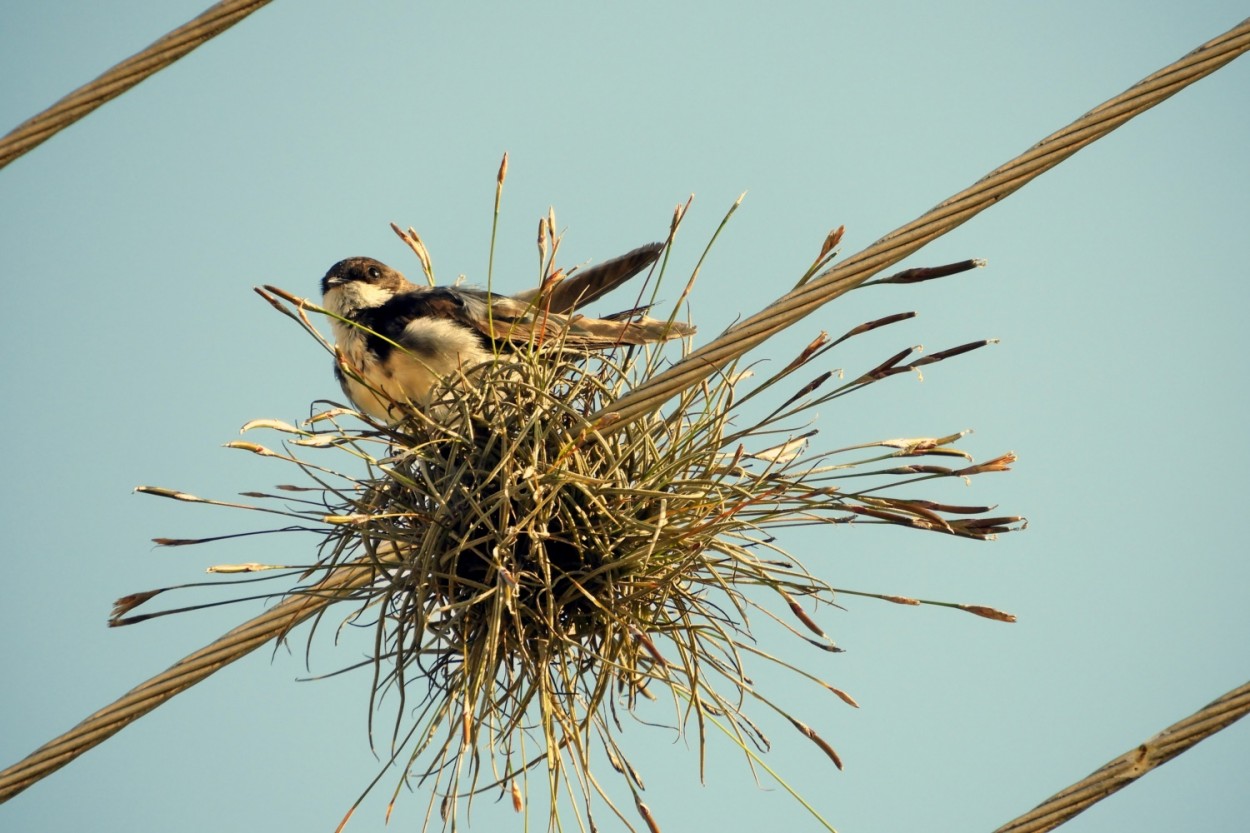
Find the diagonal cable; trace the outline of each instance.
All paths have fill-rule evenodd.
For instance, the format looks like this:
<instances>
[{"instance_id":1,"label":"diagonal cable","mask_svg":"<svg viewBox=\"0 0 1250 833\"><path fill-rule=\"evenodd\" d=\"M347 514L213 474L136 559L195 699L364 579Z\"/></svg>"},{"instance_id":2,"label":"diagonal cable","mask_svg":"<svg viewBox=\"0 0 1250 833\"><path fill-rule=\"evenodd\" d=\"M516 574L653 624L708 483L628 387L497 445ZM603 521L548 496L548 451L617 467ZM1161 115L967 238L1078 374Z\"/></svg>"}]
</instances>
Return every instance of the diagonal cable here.
<instances>
[{"instance_id":1,"label":"diagonal cable","mask_svg":"<svg viewBox=\"0 0 1250 833\"><path fill-rule=\"evenodd\" d=\"M271 0L222 0L194 19L164 36L142 51L116 65L97 78L69 94L44 111L23 123L0 139L0 169L94 110L180 58L266 4Z\"/></svg>"},{"instance_id":2,"label":"diagonal cable","mask_svg":"<svg viewBox=\"0 0 1250 833\"><path fill-rule=\"evenodd\" d=\"M236 628L143 683L60 736L45 744L14 765L0 772L0 803L4 802L118 732L127 725L218 670L274 639L280 639L301 623L322 611L332 603L350 597L353 592L374 582L387 563L394 563L395 555L380 548L376 559L367 558L335 567L326 578L306 590L293 593L281 603Z\"/></svg>"},{"instance_id":3,"label":"diagonal cable","mask_svg":"<svg viewBox=\"0 0 1250 833\"><path fill-rule=\"evenodd\" d=\"M722 335L612 404L611 409L592 416L591 423L614 416L620 426L659 407L662 403L717 371L771 336L911 254L929 242L955 228L1114 129L1250 49L1250 18L1094 109L910 223L894 231L800 287L784 295L762 311L728 329Z\"/></svg>"},{"instance_id":4,"label":"diagonal cable","mask_svg":"<svg viewBox=\"0 0 1250 833\"><path fill-rule=\"evenodd\" d=\"M1250 683L1246 683L1214 701L1192 715L1174 724L1132 750L1109 762L1087 777L1056 794L1026 814L997 829L994 833L1044 833L1059 826L1097 802L1134 782L1138 778L1245 716L1250 710Z\"/></svg>"}]
</instances>

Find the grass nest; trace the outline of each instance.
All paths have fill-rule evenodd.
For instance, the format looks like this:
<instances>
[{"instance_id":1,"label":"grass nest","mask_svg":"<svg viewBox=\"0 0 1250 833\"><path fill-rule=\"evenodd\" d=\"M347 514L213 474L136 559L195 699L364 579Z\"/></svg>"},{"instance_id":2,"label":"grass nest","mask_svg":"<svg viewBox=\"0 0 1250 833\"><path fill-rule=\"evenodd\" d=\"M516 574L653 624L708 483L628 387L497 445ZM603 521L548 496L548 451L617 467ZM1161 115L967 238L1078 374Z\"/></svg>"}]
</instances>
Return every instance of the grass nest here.
<instances>
[{"instance_id":1,"label":"grass nest","mask_svg":"<svg viewBox=\"0 0 1250 833\"><path fill-rule=\"evenodd\" d=\"M853 378L804 370L845 340L908 318L906 313L865 323L835 340L822 334L782 369L762 379L731 365L645 418L618 422L611 404L653 374L663 361L660 348L629 348L586 354L564 348L557 332L447 382L434 409L409 412L394 426L377 424L338 406L317 413L303 425L260 419L244 427L283 433L282 451L242 439L228 445L295 465L314 482L279 487L279 494L246 493L266 504L224 504L279 513L322 536L316 562L301 568L254 564L218 566L217 572L276 572L300 578L288 593L319 594L318 581L344 567L373 564L372 581L328 600L312 631L333 611L347 624L372 629L372 668L371 733L387 724L386 767L401 771L394 793L408 786L430 796L424 821L457 830L478 795L509 796L518 812L544 806L550 830L563 829L570 811L580 829L596 829L595 814L605 808L626 825L659 829L643 798L643 780L622 748L623 714L636 714L641 699L670 701L676 727L697 737L701 770L710 732L722 732L756 765L769 742L750 713L759 708L776 713L841 767L833 746L759 687L747 667L772 663L854 704L852 698L810 672L774 656L757 643L751 621L759 615L824 651L840 650L813 616L842 593L785 552L777 537L789 526L872 522L983 540L1022 525L1016 516L991 516L989 506L959 506L884 493L936 479L963 478L1009 468L1012 454L978 464L954 445L964 433L812 449L811 409L883 379L984 346L980 341L919 358L907 349ZM308 302L269 287L267 298L312 331ZM127 624L160 614L128 615L154 592L123 599L112 623ZM927 601L1006 621L1010 616L982 606ZM612 790L596 775L601 760L621 776ZM314 455L347 453L355 474ZM153 494L218 504L174 490L144 488ZM760 407L766 395L788 390L774 407ZM898 603L919 604L921 600L862 593ZM198 540L157 539L167 546Z\"/></svg>"}]
</instances>

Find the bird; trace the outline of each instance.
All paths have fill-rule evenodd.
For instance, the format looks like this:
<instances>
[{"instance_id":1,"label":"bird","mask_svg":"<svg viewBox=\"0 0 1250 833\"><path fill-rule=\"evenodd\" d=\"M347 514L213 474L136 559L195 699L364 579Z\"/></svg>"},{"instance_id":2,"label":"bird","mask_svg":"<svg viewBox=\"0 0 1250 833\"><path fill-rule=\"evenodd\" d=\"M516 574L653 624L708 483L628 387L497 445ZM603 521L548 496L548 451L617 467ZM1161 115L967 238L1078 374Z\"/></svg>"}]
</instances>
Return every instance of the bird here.
<instances>
[{"instance_id":1,"label":"bird","mask_svg":"<svg viewBox=\"0 0 1250 833\"><path fill-rule=\"evenodd\" d=\"M466 372L494 358L498 348L527 344L536 336L558 337L567 348L592 350L656 342L688 336L695 331L692 325L644 317L645 307L601 318L591 318L574 313L578 307L594 301L656 262L664 245L655 242L572 274L567 279L507 296L469 287L424 287L411 283L398 271L370 257L351 257L333 264L321 281L323 307L332 314L331 329L339 352L352 372L345 373L338 363L334 370L346 396L360 412L390 425L402 420L404 404L428 410L435 387L447 376Z\"/></svg>"}]
</instances>

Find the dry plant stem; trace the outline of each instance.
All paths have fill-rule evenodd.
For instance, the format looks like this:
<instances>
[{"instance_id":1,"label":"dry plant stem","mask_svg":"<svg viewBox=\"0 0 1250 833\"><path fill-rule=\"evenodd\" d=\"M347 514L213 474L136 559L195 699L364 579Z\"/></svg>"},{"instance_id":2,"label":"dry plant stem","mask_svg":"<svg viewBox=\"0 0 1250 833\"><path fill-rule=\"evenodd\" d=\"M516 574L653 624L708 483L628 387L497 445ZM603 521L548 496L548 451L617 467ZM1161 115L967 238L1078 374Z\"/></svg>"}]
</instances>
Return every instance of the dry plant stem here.
<instances>
[{"instance_id":1,"label":"dry plant stem","mask_svg":"<svg viewBox=\"0 0 1250 833\"><path fill-rule=\"evenodd\" d=\"M89 717L69 731L44 745L21 761L0 773L0 802L5 801L119 731L157 706L227 665L276 638L281 638L299 624L322 610L330 603L375 580L379 562L371 559L338 567L324 580L236 628L204 648L186 657L162 673L141 684L113 703Z\"/></svg>"},{"instance_id":2,"label":"dry plant stem","mask_svg":"<svg viewBox=\"0 0 1250 833\"><path fill-rule=\"evenodd\" d=\"M857 254L783 296L766 309L730 328L723 335L613 404L612 411L620 416L614 429L649 412L775 334L981 212L1107 133L1250 49L1250 18L1088 113L915 220L889 234Z\"/></svg>"},{"instance_id":3,"label":"dry plant stem","mask_svg":"<svg viewBox=\"0 0 1250 833\"><path fill-rule=\"evenodd\" d=\"M142 51L116 65L99 77L66 96L46 110L23 123L0 139L0 169L108 101L125 92L149 76L172 63L266 4L270 0L223 0L186 24L172 31Z\"/></svg>"},{"instance_id":4,"label":"dry plant stem","mask_svg":"<svg viewBox=\"0 0 1250 833\"><path fill-rule=\"evenodd\" d=\"M1250 713L1250 682L1229 692L1189 717L1171 726L1132 750L1111 761L1084 779L1058 793L1030 812L997 829L994 833L1043 833L1059 826L1097 802L1130 784L1143 775Z\"/></svg>"}]
</instances>

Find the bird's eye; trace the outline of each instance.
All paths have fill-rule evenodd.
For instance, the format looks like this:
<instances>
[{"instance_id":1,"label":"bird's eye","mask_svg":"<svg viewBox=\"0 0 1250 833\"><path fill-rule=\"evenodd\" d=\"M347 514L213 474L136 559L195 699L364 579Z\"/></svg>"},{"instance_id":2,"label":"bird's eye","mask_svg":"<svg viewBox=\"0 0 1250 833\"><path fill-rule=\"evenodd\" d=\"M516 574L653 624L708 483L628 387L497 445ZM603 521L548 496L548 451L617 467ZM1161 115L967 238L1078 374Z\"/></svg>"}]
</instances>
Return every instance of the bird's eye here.
<instances>
[{"instance_id":1,"label":"bird's eye","mask_svg":"<svg viewBox=\"0 0 1250 833\"><path fill-rule=\"evenodd\" d=\"M379 270L375 267L369 267L368 272L369 277L376 279L380 278L381 274Z\"/></svg>"}]
</instances>

